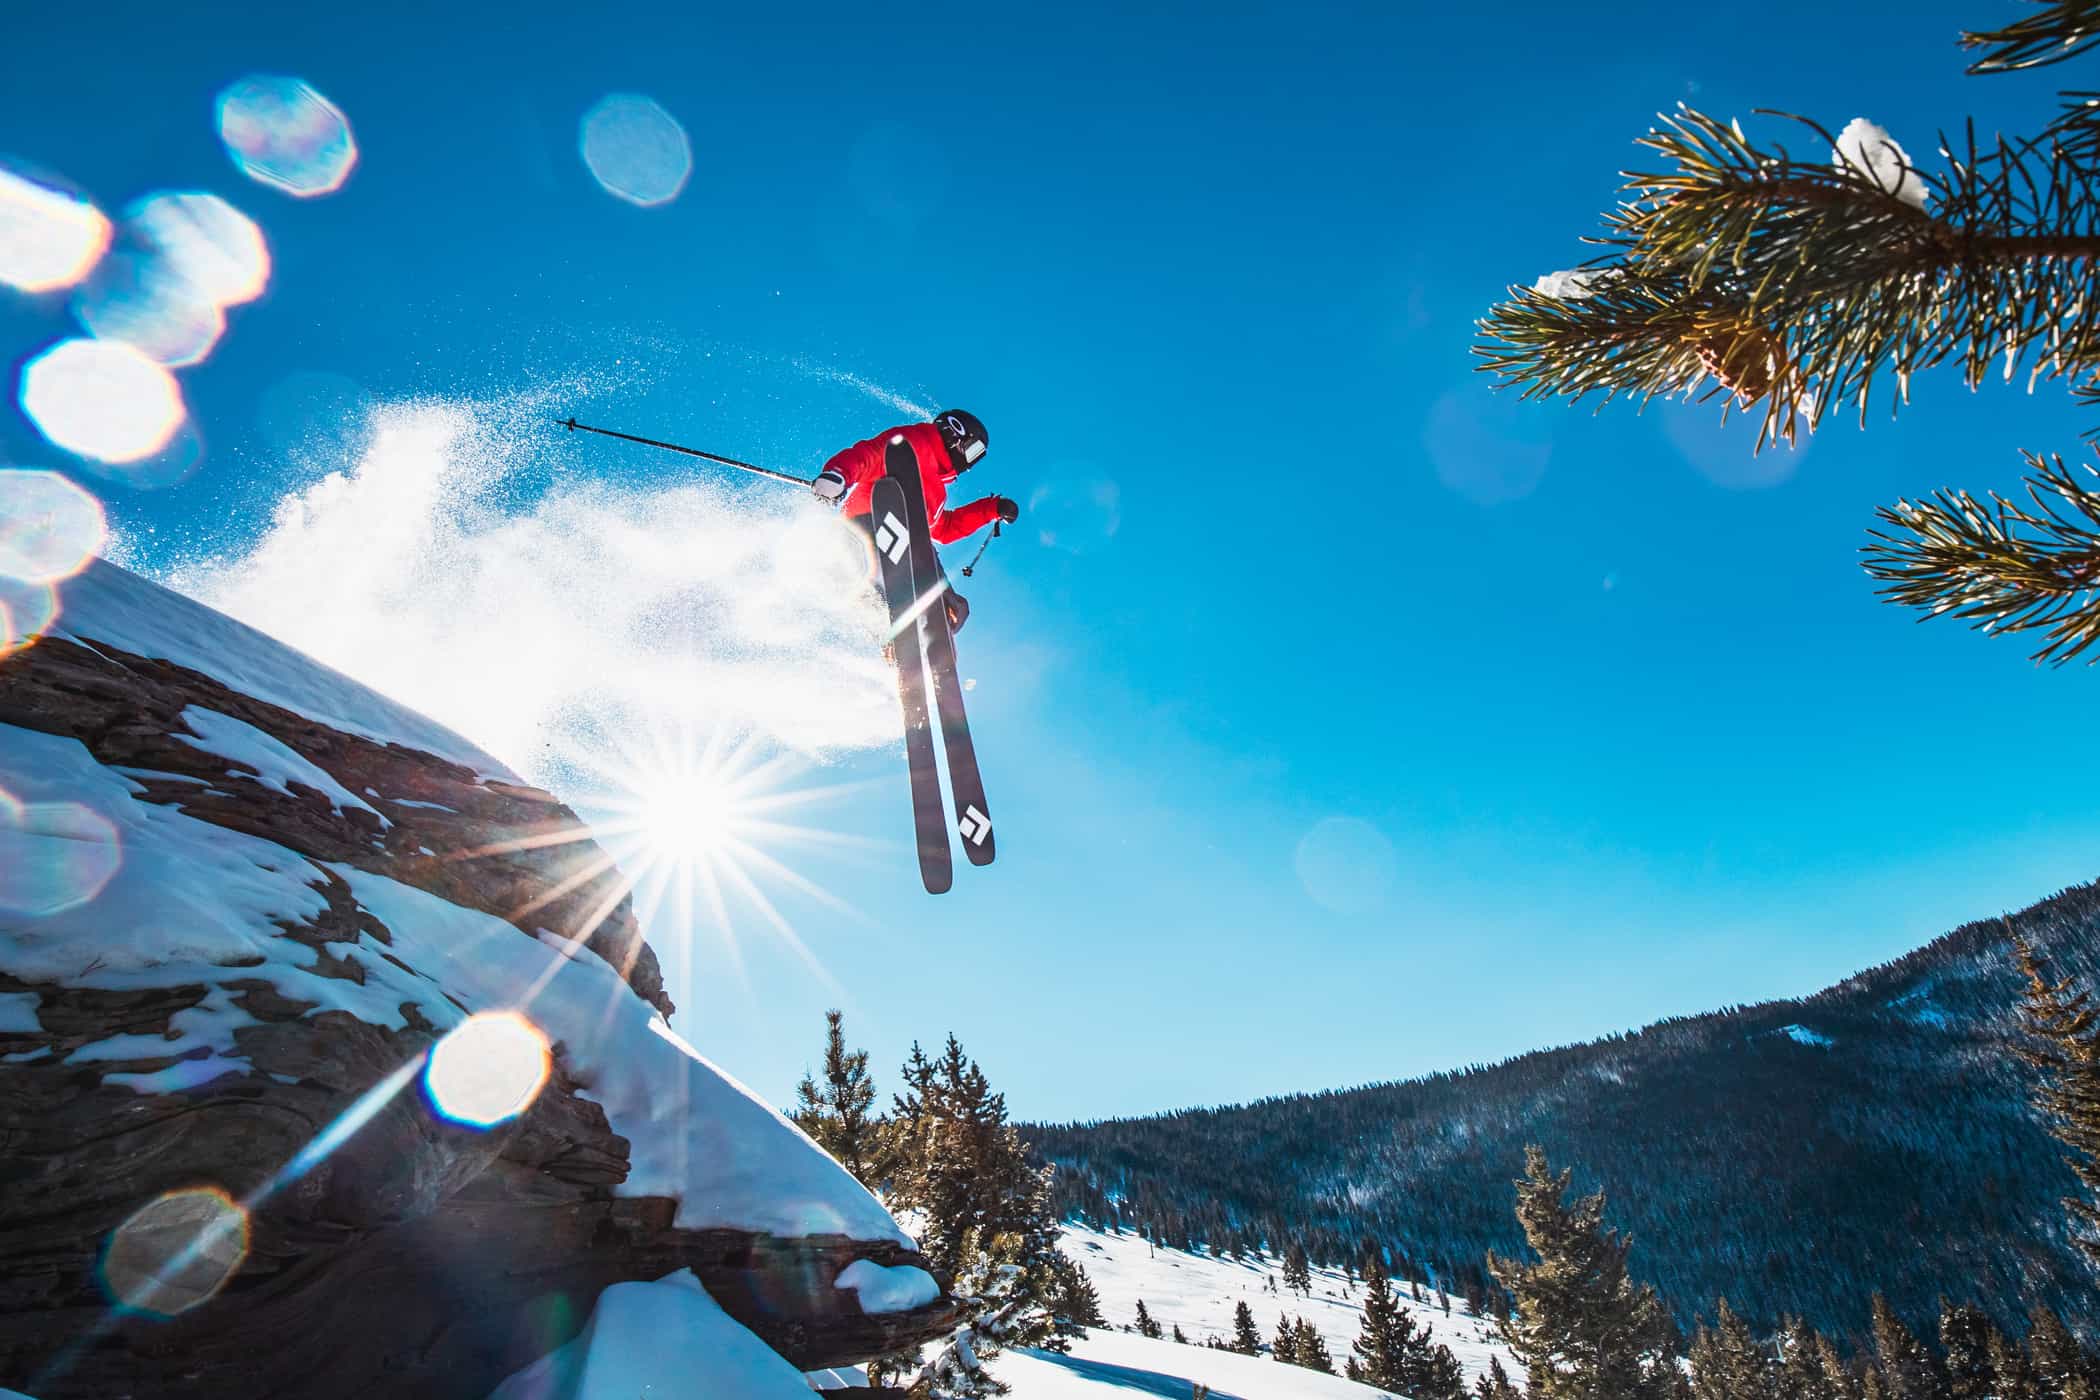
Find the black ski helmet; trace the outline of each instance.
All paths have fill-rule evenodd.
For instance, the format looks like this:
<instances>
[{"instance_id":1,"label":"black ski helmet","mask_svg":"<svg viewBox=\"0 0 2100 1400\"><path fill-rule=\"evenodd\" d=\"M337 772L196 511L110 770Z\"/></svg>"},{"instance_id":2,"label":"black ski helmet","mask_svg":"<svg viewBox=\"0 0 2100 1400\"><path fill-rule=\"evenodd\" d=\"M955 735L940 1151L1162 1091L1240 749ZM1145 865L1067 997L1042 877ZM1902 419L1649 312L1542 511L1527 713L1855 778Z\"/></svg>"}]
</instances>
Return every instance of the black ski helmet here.
<instances>
[{"instance_id":1,"label":"black ski helmet","mask_svg":"<svg viewBox=\"0 0 2100 1400\"><path fill-rule=\"evenodd\" d=\"M943 410L934 420L959 472L967 470L981 459L988 448L988 435L981 421L967 410Z\"/></svg>"}]
</instances>

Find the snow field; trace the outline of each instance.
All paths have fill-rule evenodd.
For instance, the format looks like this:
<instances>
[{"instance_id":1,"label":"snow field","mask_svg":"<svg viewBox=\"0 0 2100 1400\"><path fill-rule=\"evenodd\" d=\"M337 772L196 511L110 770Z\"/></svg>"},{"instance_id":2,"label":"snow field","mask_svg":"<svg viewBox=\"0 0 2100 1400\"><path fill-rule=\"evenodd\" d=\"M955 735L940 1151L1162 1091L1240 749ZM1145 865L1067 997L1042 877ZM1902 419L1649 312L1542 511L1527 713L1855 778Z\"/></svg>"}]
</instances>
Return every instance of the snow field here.
<instances>
[{"instance_id":1,"label":"snow field","mask_svg":"<svg viewBox=\"0 0 2100 1400\"><path fill-rule=\"evenodd\" d=\"M1067 1224L1062 1243L1063 1252L1083 1266L1101 1300L1102 1311L1112 1328L1134 1327L1138 1300L1169 1335L1177 1323L1196 1351L1213 1356L1202 1344L1209 1335L1230 1340L1236 1303L1247 1301L1266 1345L1272 1338L1280 1314L1306 1318L1320 1331L1339 1372L1361 1329L1363 1283L1348 1281L1340 1270L1315 1268L1309 1297L1282 1288L1282 1259L1269 1255L1257 1263L1154 1247L1134 1234L1115 1235ZM1468 1315L1457 1298L1448 1319L1436 1304L1434 1288L1423 1285L1424 1303L1414 1303L1407 1280L1391 1283L1403 1308L1433 1327L1433 1340L1450 1348L1469 1381L1486 1372L1490 1356L1496 1357L1519 1384L1524 1372L1494 1335L1492 1322ZM1265 1356L1253 1359L1275 1371L1293 1370Z\"/></svg>"},{"instance_id":2,"label":"snow field","mask_svg":"<svg viewBox=\"0 0 2100 1400\"><path fill-rule=\"evenodd\" d=\"M1144 1395L1168 1400L1189 1400L1197 1383L1209 1388L1213 1400L1374 1400L1385 1392L1345 1379L1259 1357L1250 1357L1097 1329L1073 1341L1069 1356L1023 1349L1004 1352L990 1364L993 1373L1013 1388L1007 1400L1133 1400Z\"/></svg>"}]
</instances>

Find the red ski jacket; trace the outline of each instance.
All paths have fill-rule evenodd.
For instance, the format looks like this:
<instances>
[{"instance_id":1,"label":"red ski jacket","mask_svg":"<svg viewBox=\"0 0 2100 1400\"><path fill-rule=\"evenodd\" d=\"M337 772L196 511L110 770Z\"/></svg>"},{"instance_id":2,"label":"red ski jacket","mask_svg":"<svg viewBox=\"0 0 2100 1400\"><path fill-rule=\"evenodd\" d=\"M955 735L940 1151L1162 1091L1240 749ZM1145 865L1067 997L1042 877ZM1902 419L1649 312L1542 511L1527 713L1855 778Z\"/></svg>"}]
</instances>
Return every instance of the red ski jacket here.
<instances>
[{"instance_id":1,"label":"red ski jacket","mask_svg":"<svg viewBox=\"0 0 2100 1400\"><path fill-rule=\"evenodd\" d=\"M921 472L931 537L943 545L966 537L997 519L997 496L988 496L951 509L947 507L947 487L958 476L940 431L933 423L919 423L894 428L840 451L826 463L826 470L837 471L849 486L842 508L849 517L870 514L873 483L886 473L885 451L890 438L902 434L913 448Z\"/></svg>"}]
</instances>

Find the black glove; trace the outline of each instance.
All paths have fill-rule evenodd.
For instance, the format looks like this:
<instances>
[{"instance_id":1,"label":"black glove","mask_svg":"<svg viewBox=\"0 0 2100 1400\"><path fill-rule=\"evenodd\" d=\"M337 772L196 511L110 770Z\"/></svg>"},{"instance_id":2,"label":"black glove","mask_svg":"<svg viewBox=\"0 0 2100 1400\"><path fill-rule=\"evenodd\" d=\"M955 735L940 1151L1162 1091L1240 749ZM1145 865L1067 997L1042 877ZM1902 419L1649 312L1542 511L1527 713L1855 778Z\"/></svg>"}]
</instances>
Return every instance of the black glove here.
<instances>
[{"instance_id":1,"label":"black glove","mask_svg":"<svg viewBox=\"0 0 2100 1400\"><path fill-rule=\"evenodd\" d=\"M950 624L951 632L959 632L969 616L969 604L962 595L950 588L945 595L945 605Z\"/></svg>"},{"instance_id":2,"label":"black glove","mask_svg":"<svg viewBox=\"0 0 2100 1400\"><path fill-rule=\"evenodd\" d=\"M1010 498L1001 496L995 498L997 518L1003 523L1010 524L1016 522L1020 513L1020 508L1017 502Z\"/></svg>"}]
</instances>

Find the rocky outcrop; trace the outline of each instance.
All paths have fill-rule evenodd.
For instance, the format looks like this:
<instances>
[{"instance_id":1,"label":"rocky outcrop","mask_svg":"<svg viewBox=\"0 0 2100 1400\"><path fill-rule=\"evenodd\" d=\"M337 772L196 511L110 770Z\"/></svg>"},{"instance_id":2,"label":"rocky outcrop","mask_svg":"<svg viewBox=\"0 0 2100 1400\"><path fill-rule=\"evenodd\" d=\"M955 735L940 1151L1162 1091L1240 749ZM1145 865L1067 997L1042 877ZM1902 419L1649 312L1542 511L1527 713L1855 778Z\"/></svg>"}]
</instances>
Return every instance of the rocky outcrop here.
<instances>
[{"instance_id":1,"label":"rocky outcrop","mask_svg":"<svg viewBox=\"0 0 2100 1400\"><path fill-rule=\"evenodd\" d=\"M195 670L130 654L113 646L50 636L0 669L0 723L76 738L104 766L131 771L148 797L220 826L272 840L312 859L356 864L530 929L589 930L587 944L623 974L638 994L668 1015L674 1008L663 987L658 963L619 888L621 873L608 865L579 881L572 873L592 866L598 852L575 815L540 789L486 780L462 765L402 746L349 735L237 691ZM198 745L183 715L191 705L238 720L285 744L375 809L339 805L294 779L279 792L229 760Z\"/></svg>"},{"instance_id":2,"label":"rocky outcrop","mask_svg":"<svg viewBox=\"0 0 2100 1400\"><path fill-rule=\"evenodd\" d=\"M98 640L90 617L0 663L1 788L10 733L64 737L125 778L136 801L273 844L311 896L308 913L263 933L297 946L300 982L274 975L262 956L204 967L189 980L27 976L0 956L0 1003L34 1011L0 1018L0 1382L51 1400L155 1396L478 1397L576 1332L606 1285L691 1268L726 1311L801 1368L849 1364L946 1331L955 1311L946 1296L908 1312L868 1315L835 1278L853 1261L923 1265L903 1237L866 1227L872 1205L841 1171L821 1162L829 1200L806 1201L810 1232L681 1223L680 1200L629 1190L636 1146L616 1128L569 1044L555 1043L551 1079L523 1115L486 1132L447 1121L416 1092L373 1093L426 1053L452 1018L444 1002L404 999L389 1025L326 1004L314 989L348 982L367 992L416 967L415 939L356 897L361 870L509 923L537 954L554 936L583 939L648 1004L670 1013L657 964L616 882L572 814L543 791L411 747L325 725L190 667ZM102 1256L112 1236L143 1204L204 1184L250 1206L246 1255L216 1295L169 1318L115 1308ZM239 721L312 766L313 778L232 757L197 733L199 711ZM184 1026L207 1006L238 1008L231 1048L188 1046ZM0 908L0 951L38 916ZM101 587L150 586L98 565ZM796 1151L816 1152L775 1121L764 1126Z\"/></svg>"}]
</instances>

